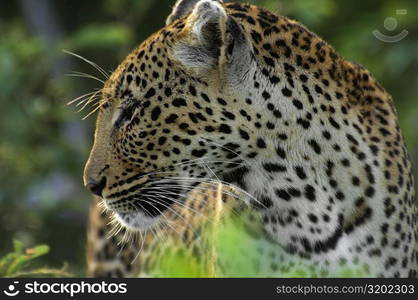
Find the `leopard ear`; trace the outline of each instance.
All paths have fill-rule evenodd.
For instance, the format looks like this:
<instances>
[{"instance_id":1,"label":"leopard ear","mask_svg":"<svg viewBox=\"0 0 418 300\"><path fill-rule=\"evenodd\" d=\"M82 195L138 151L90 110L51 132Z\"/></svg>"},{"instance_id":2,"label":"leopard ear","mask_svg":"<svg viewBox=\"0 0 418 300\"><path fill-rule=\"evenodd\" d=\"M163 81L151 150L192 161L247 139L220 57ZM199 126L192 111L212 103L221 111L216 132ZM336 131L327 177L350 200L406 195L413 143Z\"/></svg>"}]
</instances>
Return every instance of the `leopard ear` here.
<instances>
[{"instance_id":1,"label":"leopard ear","mask_svg":"<svg viewBox=\"0 0 418 300\"><path fill-rule=\"evenodd\" d=\"M222 4L218 1L204 0L200 0L195 6L185 21L185 27L180 37L172 46L172 54L173 58L187 68L201 75L210 74L212 70L218 71L221 77L225 76L230 79L241 80L248 74L248 69L253 61L252 48L242 28L232 17L228 16Z\"/></svg>"},{"instance_id":2,"label":"leopard ear","mask_svg":"<svg viewBox=\"0 0 418 300\"><path fill-rule=\"evenodd\" d=\"M171 13L167 18L166 21L166 25L167 25L180 18L185 16L189 13L191 12L194 7L200 0L177 0L176 4L175 4ZM221 0L213 0L211 1L224 2Z\"/></svg>"}]
</instances>

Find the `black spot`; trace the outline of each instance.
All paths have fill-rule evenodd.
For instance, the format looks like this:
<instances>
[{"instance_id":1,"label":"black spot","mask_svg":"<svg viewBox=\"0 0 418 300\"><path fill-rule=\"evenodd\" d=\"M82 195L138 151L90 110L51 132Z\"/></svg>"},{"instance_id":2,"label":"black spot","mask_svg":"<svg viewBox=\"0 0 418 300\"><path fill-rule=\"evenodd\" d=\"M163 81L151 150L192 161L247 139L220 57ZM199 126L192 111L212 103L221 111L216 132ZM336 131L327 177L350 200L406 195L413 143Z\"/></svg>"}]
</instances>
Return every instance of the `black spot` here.
<instances>
[{"instance_id":1,"label":"black spot","mask_svg":"<svg viewBox=\"0 0 418 300\"><path fill-rule=\"evenodd\" d=\"M202 149L198 150L194 149L195 150L192 150L191 154L196 157L203 157L207 152L207 150L206 149Z\"/></svg>"},{"instance_id":2,"label":"black spot","mask_svg":"<svg viewBox=\"0 0 418 300\"><path fill-rule=\"evenodd\" d=\"M156 106L152 111L151 115L151 119L154 121L156 121L159 117L161 113L161 110L159 106Z\"/></svg>"},{"instance_id":3,"label":"black spot","mask_svg":"<svg viewBox=\"0 0 418 300\"><path fill-rule=\"evenodd\" d=\"M174 121L179 117L175 114L170 114L165 120L165 122L168 124L176 122Z\"/></svg>"},{"instance_id":4,"label":"black spot","mask_svg":"<svg viewBox=\"0 0 418 300\"><path fill-rule=\"evenodd\" d=\"M205 93L201 93L201 97L207 102L210 103L210 99L209 98Z\"/></svg>"},{"instance_id":5,"label":"black spot","mask_svg":"<svg viewBox=\"0 0 418 300\"><path fill-rule=\"evenodd\" d=\"M358 146L359 144L359 143L351 134L347 134L346 136L350 142Z\"/></svg>"},{"instance_id":6,"label":"black spot","mask_svg":"<svg viewBox=\"0 0 418 300\"><path fill-rule=\"evenodd\" d=\"M321 149L317 142L314 140L309 140L308 143L313 149L317 154L320 154L321 153Z\"/></svg>"},{"instance_id":7,"label":"black spot","mask_svg":"<svg viewBox=\"0 0 418 300\"><path fill-rule=\"evenodd\" d=\"M293 187L290 187L288 190L288 192L291 196L296 197L300 197L301 195L301 191Z\"/></svg>"},{"instance_id":8,"label":"black spot","mask_svg":"<svg viewBox=\"0 0 418 300\"><path fill-rule=\"evenodd\" d=\"M182 143L187 146L191 144L191 140L189 139L184 139L183 138Z\"/></svg>"},{"instance_id":9,"label":"black spot","mask_svg":"<svg viewBox=\"0 0 418 300\"><path fill-rule=\"evenodd\" d=\"M332 126L337 129L340 129L340 125L331 117L329 117L329 121Z\"/></svg>"},{"instance_id":10,"label":"black spot","mask_svg":"<svg viewBox=\"0 0 418 300\"><path fill-rule=\"evenodd\" d=\"M155 145L153 143L149 143L146 148L148 151L152 151L153 150Z\"/></svg>"},{"instance_id":11,"label":"black spot","mask_svg":"<svg viewBox=\"0 0 418 300\"><path fill-rule=\"evenodd\" d=\"M269 66L273 68L275 67L275 63L274 60L269 57L263 56L265 63Z\"/></svg>"},{"instance_id":12,"label":"black spot","mask_svg":"<svg viewBox=\"0 0 418 300\"><path fill-rule=\"evenodd\" d=\"M276 84L280 82L280 79L276 76L272 76L271 78L270 76L270 81L272 84Z\"/></svg>"},{"instance_id":13,"label":"black spot","mask_svg":"<svg viewBox=\"0 0 418 300\"><path fill-rule=\"evenodd\" d=\"M145 52L144 50L143 50L139 52L137 56L138 59L140 59L144 56Z\"/></svg>"},{"instance_id":14,"label":"black spot","mask_svg":"<svg viewBox=\"0 0 418 300\"><path fill-rule=\"evenodd\" d=\"M283 134L278 134L277 137L282 140L284 141L288 139L288 136L286 134L282 133Z\"/></svg>"},{"instance_id":15,"label":"black spot","mask_svg":"<svg viewBox=\"0 0 418 300\"><path fill-rule=\"evenodd\" d=\"M307 176L303 168L299 166L296 166L294 169L297 175L300 179L304 180L308 177Z\"/></svg>"},{"instance_id":16,"label":"black spot","mask_svg":"<svg viewBox=\"0 0 418 300\"><path fill-rule=\"evenodd\" d=\"M317 223L318 219L317 216L311 213L309 214L308 215L309 220L313 223Z\"/></svg>"},{"instance_id":17,"label":"black spot","mask_svg":"<svg viewBox=\"0 0 418 300\"><path fill-rule=\"evenodd\" d=\"M221 124L219 128L219 132L221 132L225 133L230 134L232 131L229 125L225 124Z\"/></svg>"},{"instance_id":18,"label":"black spot","mask_svg":"<svg viewBox=\"0 0 418 300\"><path fill-rule=\"evenodd\" d=\"M194 86L189 86L189 90L192 96L196 96L197 94L196 90Z\"/></svg>"},{"instance_id":19,"label":"black spot","mask_svg":"<svg viewBox=\"0 0 418 300\"><path fill-rule=\"evenodd\" d=\"M161 136L158 141L158 143L160 146L164 144L166 142L167 138L163 136Z\"/></svg>"},{"instance_id":20,"label":"black spot","mask_svg":"<svg viewBox=\"0 0 418 300\"><path fill-rule=\"evenodd\" d=\"M265 90L262 94L262 97L265 99L263 100L267 100L271 98L271 95L266 91Z\"/></svg>"},{"instance_id":21,"label":"black spot","mask_svg":"<svg viewBox=\"0 0 418 300\"><path fill-rule=\"evenodd\" d=\"M318 94L322 94L323 93L322 88L317 85L315 85L315 90Z\"/></svg>"},{"instance_id":22,"label":"black spot","mask_svg":"<svg viewBox=\"0 0 418 300\"><path fill-rule=\"evenodd\" d=\"M139 138L144 138L149 134L145 131L141 131L138 135Z\"/></svg>"},{"instance_id":23,"label":"black spot","mask_svg":"<svg viewBox=\"0 0 418 300\"><path fill-rule=\"evenodd\" d=\"M275 189L275 194L281 199L286 200L284 201L289 201L291 198L290 194L285 190L283 189Z\"/></svg>"},{"instance_id":24,"label":"black spot","mask_svg":"<svg viewBox=\"0 0 418 300\"><path fill-rule=\"evenodd\" d=\"M293 105L298 109L301 110L303 110L303 106L302 102L296 99L294 99L293 101Z\"/></svg>"},{"instance_id":25,"label":"black spot","mask_svg":"<svg viewBox=\"0 0 418 300\"><path fill-rule=\"evenodd\" d=\"M258 138L257 142L257 146L260 148L266 148L266 144L264 140L262 138Z\"/></svg>"},{"instance_id":26,"label":"black spot","mask_svg":"<svg viewBox=\"0 0 418 300\"><path fill-rule=\"evenodd\" d=\"M305 75L303 74L302 73L299 77L302 82L306 82L308 79L309 78Z\"/></svg>"},{"instance_id":27,"label":"black spot","mask_svg":"<svg viewBox=\"0 0 418 300\"><path fill-rule=\"evenodd\" d=\"M330 140L331 138L331 134L327 131L323 131L322 134L325 139Z\"/></svg>"},{"instance_id":28,"label":"black spot","mask_svg":"<svg viewBox=\"0 0 418 300\"><path fill-rule=\"evenodd\" d=\"M310 186L312 185L309 185L309 184L305 186L305 195L307 199L311 201L315 201L316 200L316 196L314 187Z\"/></svg>"},{"instance_id":29,"label":"black spot","mask_svg":"<svg viewBox=\"0 0 418 300\"><path fill-rule=\"evenodd\" d=\"M273 204L272 200L268 197L264 195L262 195L259 199L259 201L253 201L252 204L254 208L262 209L266 209L272 207L273 205Z\"/></svg>"},{"instance_id":30,"label":"black spot","mask_svg":"<svg viewBox=\"0 0 418 300\"><path fill-rule=\"evenodd\" d=\"M246 140L250 140L248 139L250 138L248 133L245 131L241 129L239 129L239 133L241 137L242 138Z\"/></svg>"},{"instance_id":31,"label":"black spot","mask_svg":"<svg viewBox=\"0 0 418 300\"><path fill-rule=\"evenodd\" d=\"M284 149L279 146L278 146L276 150L276 152L280 158L285 159L286 159L286 153Z\"/></svg>"},{"instance_id":32,"label":"black spot","mask_svg":"<svg viewBox=\"0 0 418 300\"><path fill-rule=\"evenodd\" d=\"M310 122L306 120L299 118L298 120L297 118L297 123L303 127L304 129L308 129L310 126Z\"/></svg>"},{"instance_id":33,"label":"black spot","mask_svg":"<svg viewBox=\"0 0 418 300\"><path fill-rule=\"evenodd\" d=\"M227 103L224 99L220 98L217 98L218 103L224 106L228 105L227 104Z\"/></svg>"},{"instance_id":34,"label":"black spot","mask_svg":"<svg viewBox=\"0 0 418 300\"><path fill-rule=\"evenodd\" d=\"M271 130L273 130L275 127L274 123L270 122L267 122L266 125L267 128Z\"/></svg>"},{"instance_id":35,"label":"black spot","mask_svg":"<svg viewBox=\"0 0 418 300\"><path fill-rule=\"evenodd\" d=\"M347 159L343 159L341 162L343 166L348 167L350 166L350 161Z\"/></svg>"},{"instance_id":36,"label":"black spot","mask_svg":"<svg viewBox=\"0 0 418 300\"><path fill-rule=\"evenodd\" d=\"M360 179L358 177L354 176L353 178L352 176L352 184L355 186L359 186L360 184Z\"/></svg>"},{"instance_id":37,"label":"black spot","mask_svg":"<svg viewBox=\"0 0 418 300\"><path fill-rule=\"evenodd\" d=\"M278 164L272 163L265 163L264 162L263 167L267 172L272 172L270 173L277 172L285 172L286 170L286 166Z\"/></svg>"},{"instance_id":38,"label":"black spot","mask_svg":"<svg viewBox=\"0 0 418 300\"><path fill-rule=\"evenodd\" d=\"M173 100L172 104L176 107L187 106L185 99L179 98L177 98Z\"/></svg>"},{"instance_id":39,"label":"black spot","mask_svg":"<svg viewBox=\"0 0 418 300\"><path fill-rule=\"evenodd\" d=\"M367 197L373 197L375 193L375 189L371 186L370 186L366 189L365 194Z\"/></svg>"},{"instance_id":40,"label":"black spot","mask_svg":"<svg viewBox=\"0 0 418 300\"><path fill-rule=\"evenodd\" d=\"M181 123L179 126L180 129L184 129L183 130L188 128L189 126L189 124L185 123Z\"/></svg>"},{"instance_id":41,"label":"black spot","mask_svg":"<svg viewBox=\"0 0 418 300\"><path fill-rule=\"evenodd\" d=\"M257 32L253 30L251 33L251 36L254 41L254 42L258 44L262 39L261 35Z\"/></svg>"},{"instance_id":42,"label":"black spot","mask_svg":"<svg viewBox=\"0 0 418 300\"><path fill-rule=\"evenodd\" d=\"M147 92L144 97L147 99L153 97L156 93L155 89L154 88L150 88Z\"/></svg>"},{"instance_id":43,"label":"black spot","mask_svg":"<svg viewBox=\"0 0 418 300\"><path fill-rule=\"evenodd\" d=\"M385 264L385 268L387 269L391 267L396 265L398 263L398 259L394 257L390 257L386 260Z\"/></svg>"},{"instance_id":44,"label":"black spot","mask_svg":"<svg viewBox=\"0 0 418 300\"><path fill-rule=\"evenodd\" d=\"M196 118L195 114L191 113L188 113L189 118L190 118L193 123L198 123L198 119Z\"/></svg>"},{"instance_id":45,"label":"black spot","mask_svg":"<svg viewBox=\"0 0 418 300\"><path fill-rule=\"evenodd\" d=\"M345 199L345 196L343 192L339 191L337 191L335 195L336 198L341 201Z\"/></svg>"},{"instance_id":46,"label":"black spot","mask_svg":"<svg viewBox=\"0 0 418 300\"><path fill-rule=\"evenodd\" d=\"M282 94L287 97L291 97L292 93L291 90L290 90L286 87L282 89Z\"/></svg>"},{"instance_id":47,"label":"black spot","mask_svg":"<svg viewBox=\"0 0 418 300\"><path fill-rule=\"evenodd\" d=\"M205 131L209 132L213 132L215 130L211 125L210 127L209 125L205 127Z\"/></svg>"},{"instance_id":48,"label":"black spot","mask_svg":"<svg viewBox=\"0 0 418 300\"><path fill-rule=\"evenodd\" d=\"M379 150L378 146L374 145L370 145L370 149L372 152L375 157L377 155Z\"/></svg>"},{"instance_id":49,"label":"black spot","mask_svg":"<svg viewBox=\"0 0 418 300\"><path fill-rule=\"evenodd\" d=\"M164 92L167 97L171 96L172 95L172 91L171 88L165 88Z\"/></svg>"},{"instance_id":50,"label":"black spot","mask_svg":"<svg viewBox=\"0 0 418 300\"><path fill-rule=\"evenodd\" d=\"M281 118L282 116L281 112L279 110L275 110L274 109L273 114L276 118Z\"/></svg>"},{"instance_id":51,"label":"black spot","mask_svg":"<svg viewBox=\"0 0 418 300\"><path fill-rule=\"evenodd\" d=\"M233 113L224 111L224 112L221 113L227 118L231 120L235 120L235 115Z\"/></svg>"}]
</instances>

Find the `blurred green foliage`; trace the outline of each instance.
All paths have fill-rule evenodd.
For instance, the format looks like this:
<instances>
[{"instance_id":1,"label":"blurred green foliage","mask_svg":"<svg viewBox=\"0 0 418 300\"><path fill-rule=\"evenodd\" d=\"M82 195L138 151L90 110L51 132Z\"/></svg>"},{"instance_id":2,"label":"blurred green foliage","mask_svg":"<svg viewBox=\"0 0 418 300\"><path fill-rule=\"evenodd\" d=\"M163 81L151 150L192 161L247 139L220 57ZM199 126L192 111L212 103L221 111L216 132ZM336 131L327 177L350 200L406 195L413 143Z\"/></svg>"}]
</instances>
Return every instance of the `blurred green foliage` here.
<instances>
[{"instance_id":1,"label":"blurred green foliage","mask_svg":"<svg viewBox=\"0 0 418 300\"><path fill-rule=\"evenodd\" d=\"M49 247L46 245L39 245L32 248L25 249L23 243L19 241L15 240L13 244L14 247L13 252L7 254L3 257L0 257L0 278L5 277L14 277L12 278L21 277L68 277L71 275L63 270L65 269L55 269L46 268L26 269L35 259L44 255L49 252Z\"/></svg>"},{"instance_id":2,"label":"blurred green foliage","mask_svg":"<svg viewBox=\"0 0 418 300\"><path fill-rule=\"evenodd\" d=\"M157 255L158 259L153 266L153 270L148 275L152 277L189 277L193 278L222 277L232 278L247 277L310 278L316 278L319 274L323 277L368 277L368 268L357 263L349 267L344 265L335 271L325 270L313 265L309 265L300 261L295 261L293 265L285 267L277 265L272 272L272 266L280 255L286 255L285 251L277 248L277 244L269 240L260 238L264 235L262 228L251 228L251 232L240 217L235 214L231 213L224 215L221 222L208 221L203 231L201 239L197 242L204 254L198 253L203 259L196 257L189 248L176 246L167 249L165 243L157 244L161 249L152 249L156 253L165 253L161 255ZM260 254L265 256L263 260L258 259Z\"/></svg>"},{"instance_id":3,"label":"blurred green foliage","mask_svg":"<svg viewBox=\"0 0 418 300\"><path fill-rule=\"evenodd\" d=\"M135 0L49 1L16 0L0 2L0 222L0 256L13 249L7 241L18 239L29 245L45 243L53 246L49 255L39 257L40 264L61 265L64 261L69 263L71 272L79 275L84 274L85 230L90 195L83 190L81 177L82 168L92 141L93 118L80 122L82 115L76 113L75 108L64 105L71 99L100 87L100 83L90 80L65 77L67 73L76 70L100 76L90 66L63 53L63 49L73 51L93 60L108 71L112 71L131 50L153 32L161 27L174 1ZM368 68L394 97L400 121L416 171L418 162L418 79L418 0L366 0L362 1L336 0L260 0L251 2L302 22L336 48L347 59L358 62ZM408 36L400 42L389 44L376 39L371 33L376 29L391 36L405 29L409 31ZM395 17L398 21L398 28L393 32L387 31L383 25L386 17ZM396 9L407 9L407 15L396 16Z\"/></svg>"}]
</instances>

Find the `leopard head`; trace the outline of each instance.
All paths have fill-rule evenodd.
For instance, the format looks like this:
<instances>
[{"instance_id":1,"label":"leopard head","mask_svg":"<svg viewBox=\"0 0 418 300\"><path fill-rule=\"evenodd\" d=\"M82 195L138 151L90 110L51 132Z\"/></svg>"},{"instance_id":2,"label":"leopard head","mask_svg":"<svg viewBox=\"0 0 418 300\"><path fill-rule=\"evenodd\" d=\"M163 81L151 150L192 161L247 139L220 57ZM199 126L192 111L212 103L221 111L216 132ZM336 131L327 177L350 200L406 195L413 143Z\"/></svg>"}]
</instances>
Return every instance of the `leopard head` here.
<instances>
[{"instance_id":1,"label":"leopard head","mask_svg":"<svg viewBox=\"0 0 418 300\"><path fill-rule=\"evenodd\" d=\"M219 180L230 182L238 176L237 170L242 170L248 162L256 161L261 150L267 149L266 142L260 136L271 134L266 126L257 121L264 114L266 93L247 88L254 86L254 74L261 73L264 67L259 65L250 35L244 26L234 18L226 5L219 1L202 0L198 1L178 1L164 28L150 37L128 56L106 82L102 92L101 106L97 119L94 144L84 170L84 183L93 193L102 197L107 208L113 211L122 224L134 230L150 227L157 223L166 212L174 210L176 206L182 206L185 195L202 182L213 183Z\"/></svg>"}]
</instances>

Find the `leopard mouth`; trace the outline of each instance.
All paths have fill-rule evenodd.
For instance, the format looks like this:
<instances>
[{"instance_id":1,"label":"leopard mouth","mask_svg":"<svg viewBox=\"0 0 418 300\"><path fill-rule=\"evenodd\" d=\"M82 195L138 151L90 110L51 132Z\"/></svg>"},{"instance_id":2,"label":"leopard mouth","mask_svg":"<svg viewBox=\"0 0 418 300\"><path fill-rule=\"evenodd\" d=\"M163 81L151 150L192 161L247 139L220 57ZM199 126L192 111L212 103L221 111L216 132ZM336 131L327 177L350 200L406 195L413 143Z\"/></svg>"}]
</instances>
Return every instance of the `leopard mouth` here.
<instances>
[{"instance_id":1,"label":"leopard mouth","mask_svg":"<svg viewBox=\"0 0 418 300\"><path fill-rule=\"evenodd\" d=\"M155 225L164 213L168 210L173 210L172 206L177 203L177 204L181 205L185 194L183 194L183 187L167 179L156 181L147 181L137 186L139 188L133 193L119 199L103 198L106 207L115 214L119 222L124 226L134 230L146 229ZM121 206L128 207L130 208L121 210Z\"/></svg>"}]
</instances>

